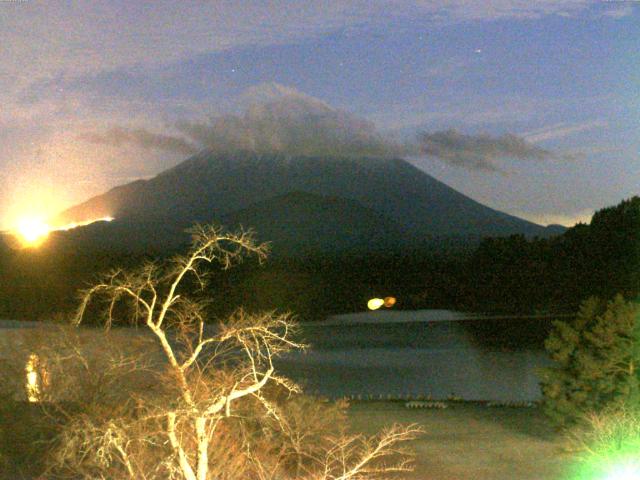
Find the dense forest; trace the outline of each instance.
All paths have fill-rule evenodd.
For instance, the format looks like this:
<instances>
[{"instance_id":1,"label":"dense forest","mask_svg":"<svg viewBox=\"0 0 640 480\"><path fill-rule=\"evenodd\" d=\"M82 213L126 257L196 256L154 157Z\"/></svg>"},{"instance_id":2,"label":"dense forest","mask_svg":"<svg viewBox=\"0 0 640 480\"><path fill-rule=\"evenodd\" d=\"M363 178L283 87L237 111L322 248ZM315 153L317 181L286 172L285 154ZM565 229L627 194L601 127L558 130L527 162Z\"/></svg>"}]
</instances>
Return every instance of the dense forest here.
<instances>
[{"instance_id":1,"label":"dense forest","mask_svg":"<svg viewBox=\"0 0 640 480\"><path fill-rule=\"evenodd\" d=\"M475 242L423 247L411 250L369 254L355 251L337 255L317 254L302 258L274 255L263 265L247 261L237 269L212 276L206 294L212 298L212 314L224 314L240 305L250 310L271 309L294 312L303 320L319 319L331 314L365 310L368 299L374 296L395 296L398 309L444 308L487 313L573 313L581 301L594 294L607 299L619 292L630 299L640 293L640 197L635 197L596 212L589 225L579 224L552 238L526 238L521 235L485 239ZM74 308L77 290L94 280L99 273L118 266L129 267L144 261L175 254L171 252L139 254L76 248L59 236L37 249L15 250L3 244L0 253L0 318L37 319Z\"/></svg>"}]
</instances>

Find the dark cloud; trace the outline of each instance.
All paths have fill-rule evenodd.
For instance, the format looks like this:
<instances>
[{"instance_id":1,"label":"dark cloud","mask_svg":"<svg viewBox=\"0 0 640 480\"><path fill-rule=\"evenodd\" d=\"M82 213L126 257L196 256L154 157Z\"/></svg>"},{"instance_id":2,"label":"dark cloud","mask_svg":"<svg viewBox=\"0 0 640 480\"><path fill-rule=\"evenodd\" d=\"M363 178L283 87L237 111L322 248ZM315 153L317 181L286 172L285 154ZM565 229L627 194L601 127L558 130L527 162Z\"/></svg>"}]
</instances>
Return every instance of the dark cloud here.
<instances>
[{"instance_id":1,"label":"dark cloud","mask_svg":"<svg viewBox=\"0 0 640 480\"><path fill-rule=\"evenodd\" d=\"M196 153L199 149L185 139L169 135L154 133L142 128L132 128L114 127L102 133L92 132L79 135L80 139L93 143L103 145L119 146L126 145L132 145L147 149L153 149L182 154L191 154Z\"/></svg>"},{"instance_id":2,"label":"dark cloud","mask_svg":"<svg viewBox=\"0 0 640 480\"><path fill-rule=\"evenodd\" d=\"M470 169L496 172L502 170L495 160L502 159L529 160L569 159L574 158L567 155L560 155L527 142L524 138L511 134L506 134L495 137L487 135L469 135L463 134L453 129L430 133L424 132L418 136L420 152L425 155L433 156L446 163Z\"/></svg>"}]
</instances>

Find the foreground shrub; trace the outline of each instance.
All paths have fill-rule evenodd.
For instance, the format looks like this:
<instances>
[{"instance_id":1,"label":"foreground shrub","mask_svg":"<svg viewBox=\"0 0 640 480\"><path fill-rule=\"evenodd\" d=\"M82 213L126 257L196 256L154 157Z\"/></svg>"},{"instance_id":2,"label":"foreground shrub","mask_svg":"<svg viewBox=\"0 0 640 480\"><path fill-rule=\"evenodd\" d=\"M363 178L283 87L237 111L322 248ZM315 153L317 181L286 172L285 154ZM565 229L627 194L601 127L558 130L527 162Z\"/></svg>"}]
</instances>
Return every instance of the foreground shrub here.
<instances>
[{"instance_id":1,"label":"foreground shrub","mask_svg":"<svg viewBox=\"0 0 640 480\"><path fill-rule=\"evenodd\" d=\"M631 479L640 478L640 409L636 407L619 407L605 410L599 413L592 413L585 416L580 426L573 429L570 434L570 444L577 453L578 463L576 467L575 478L580 480Z\"/></svg>"}]
</instances>

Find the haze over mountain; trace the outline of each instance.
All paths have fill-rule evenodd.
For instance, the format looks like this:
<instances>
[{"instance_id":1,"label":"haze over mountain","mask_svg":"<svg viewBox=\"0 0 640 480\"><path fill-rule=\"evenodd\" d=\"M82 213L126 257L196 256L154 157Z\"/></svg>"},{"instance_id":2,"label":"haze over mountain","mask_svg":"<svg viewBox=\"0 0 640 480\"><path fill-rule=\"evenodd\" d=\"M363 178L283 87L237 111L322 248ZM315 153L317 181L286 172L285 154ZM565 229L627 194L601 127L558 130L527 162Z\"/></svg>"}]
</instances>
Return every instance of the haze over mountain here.
<instances>
[{"instance_id":1,"label":"haze over mountain","mask_svg":"<svg viewBox=\"0 0 640 480\"><path fill-rule=\"evenodd\" d=\"M274 250L312 250L371 249L422 243L426 240L452 236L459 237L501 236L520 233L529 236L546 236L558 232L484 206L449 187L402 159L392 158L296 156L283 154L260 154L244 151L221 153L203 151L149 180L140 180L118 187L63 212L58 220L65 223L110 215L117 219L112 224L100 226L102 242L139 243L150 245L176 244L184 229L194 222L219 222L233 228L238 225L255 228L263 240L274 240Z\"/></svg>"}]
</instances>

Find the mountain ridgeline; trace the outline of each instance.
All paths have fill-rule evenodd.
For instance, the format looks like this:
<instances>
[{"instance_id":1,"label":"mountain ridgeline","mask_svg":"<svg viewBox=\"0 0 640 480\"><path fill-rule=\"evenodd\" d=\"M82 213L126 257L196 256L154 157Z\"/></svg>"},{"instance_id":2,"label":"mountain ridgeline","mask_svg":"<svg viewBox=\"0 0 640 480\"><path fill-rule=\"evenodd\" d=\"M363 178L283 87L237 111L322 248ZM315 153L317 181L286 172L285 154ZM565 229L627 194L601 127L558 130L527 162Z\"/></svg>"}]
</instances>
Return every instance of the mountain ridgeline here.
<instances>
[{"instance_id":1,"label":"mountain ridgeline","mask_svg":"<svg viewBox=\"0 0 640 480\"><path fill-rule=\"evenodd\" d=\"M271 241L274 253L292 255L320 252L361 251L384 251L422 245L441 238L476 238L519 234L544 237L559 233L563 230L552 227L546 228L484 206L451 188L402 159L288 156L283 154L259 155L251 153L215 154L204 151L149 180L140 180L118 187L63 212L58 220L62 223L77 222L108 215L117 218L112 224L98 226L71 235L124 248L160 248L175 247L188 240L183 230L195 222L217 222L231 229L240 226L256 229L261 240Z\"/></svg>"}]
</instances>

